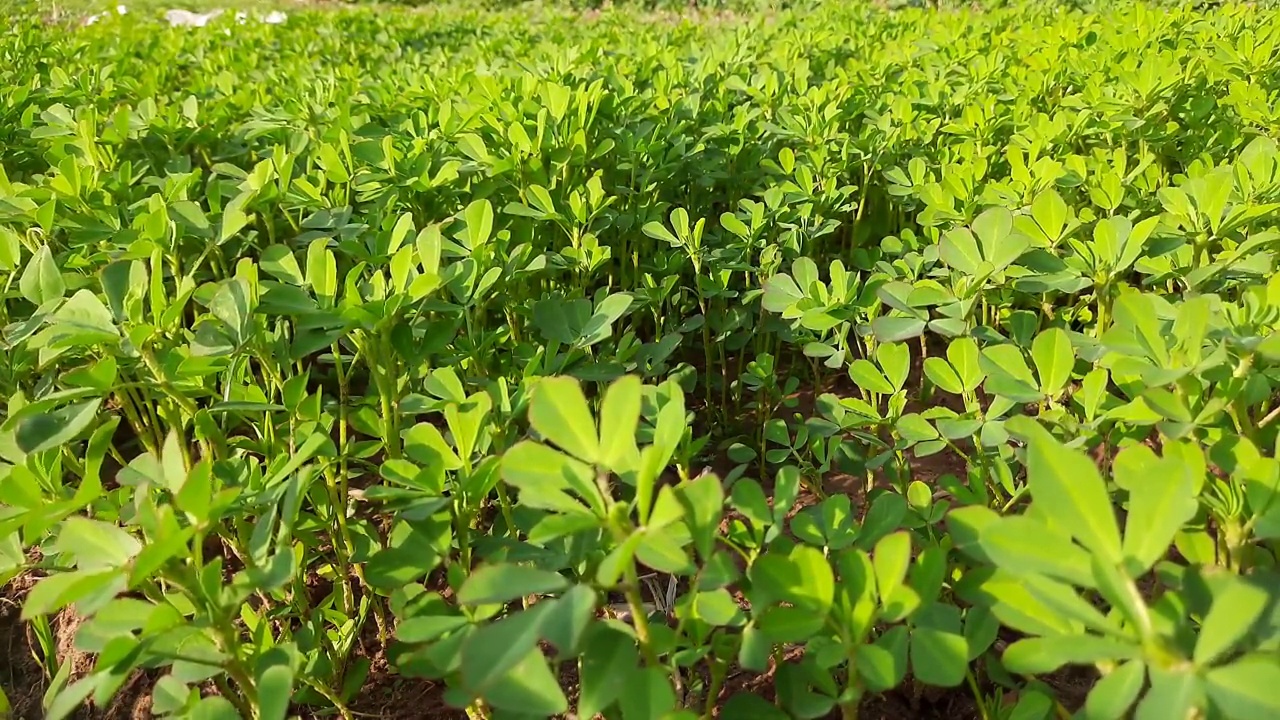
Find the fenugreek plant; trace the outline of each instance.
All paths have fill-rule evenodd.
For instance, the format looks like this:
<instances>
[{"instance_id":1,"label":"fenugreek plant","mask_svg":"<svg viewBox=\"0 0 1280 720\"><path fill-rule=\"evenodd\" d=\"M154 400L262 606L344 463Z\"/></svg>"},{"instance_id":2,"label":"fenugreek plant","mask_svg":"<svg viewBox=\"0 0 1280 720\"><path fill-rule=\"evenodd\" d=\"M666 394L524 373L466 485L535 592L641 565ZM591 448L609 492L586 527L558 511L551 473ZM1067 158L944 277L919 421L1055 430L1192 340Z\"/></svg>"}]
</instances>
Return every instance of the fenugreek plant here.
<instances>
[{"instance_id":1,"label":"fenugreek plant","mask_svg":"<svg viewBox=\"0 0 1280 720\"><path fill-rule=\"evenodd\" d=\"M148 6L16 11L0 41L0 561L3 613L30 674L0 678L0 713L50 719L97 712L140 687L156 717L273 720L310 715L363 716L383 682L413 683L471 718L810 718L883 714L882 701L996 718L1269 720L1280 709L1280 465L1280 284L1275 267L1280 240L1280 16L1259 4L982 3L983 7L725 3L498 4L229 11L179 23ZM1087 694L1054 691L1067 665L1097 678Z\"/></svg>"}]
</instances>

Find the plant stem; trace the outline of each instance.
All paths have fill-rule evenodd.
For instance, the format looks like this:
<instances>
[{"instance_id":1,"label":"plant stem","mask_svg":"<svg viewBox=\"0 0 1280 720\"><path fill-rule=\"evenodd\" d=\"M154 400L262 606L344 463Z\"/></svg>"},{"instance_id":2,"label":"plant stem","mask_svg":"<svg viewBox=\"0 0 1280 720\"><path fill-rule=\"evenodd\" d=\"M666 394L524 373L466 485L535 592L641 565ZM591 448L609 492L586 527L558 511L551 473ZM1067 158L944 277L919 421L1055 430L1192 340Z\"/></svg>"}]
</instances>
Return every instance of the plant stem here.
<instances>
[{"instance_id":1,"label":"plant stem","mask_svg":"<svg viewBox=\"0 0 1280 720\"><path fill-rule=\"evenodd\" d=\"M722 662L709 663L710 682L708 687L702 716L703 720L711 720L722 688L727 675L727 666Z\"/></svg>"}]
</instances>

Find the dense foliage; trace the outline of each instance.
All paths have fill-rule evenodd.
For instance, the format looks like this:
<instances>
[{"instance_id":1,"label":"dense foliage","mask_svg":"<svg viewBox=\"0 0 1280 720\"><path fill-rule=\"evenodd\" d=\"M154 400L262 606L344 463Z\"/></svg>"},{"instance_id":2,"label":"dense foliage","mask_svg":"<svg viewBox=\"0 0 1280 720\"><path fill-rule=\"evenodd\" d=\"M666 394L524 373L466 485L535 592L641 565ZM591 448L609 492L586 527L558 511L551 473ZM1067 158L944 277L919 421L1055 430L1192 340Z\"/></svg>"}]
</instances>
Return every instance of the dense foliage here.
<instances>
[{"instance_id":1,"label":"dense foliage","mask_svg":"<svg viewBox=\"0 0 1280 720\"><path fill-rule=\"evenodd\" d=\"M396 674L439 679L471 717L748 718L855 717L866 699L904 685L961 688L986 718L1272 718L1280 716L1280 467L1275 457L1280 415L1280 151L1280 15L1246 5L1199 11L1124 4L1094 15L1033 4L990 12L894 11L835 2L808 12L649 14L636 10L325 9L293 13L279 26L228 13L202 28L170 28L148 13L108 14L87 28L17 19L0 37L0 579L35 579L22 604L51 680L42 715L55 719L108 699L140 669L149 673L156 716L271 720L327 710L348 718L374 656L385 650ZM1098 671L1087 701L1071 703L1040 679L1073 664ZM50 624L71 612L90 670L59 664ZM729 677L773 668L773 696L722 692Z\"/></svg>"}]
</instances>

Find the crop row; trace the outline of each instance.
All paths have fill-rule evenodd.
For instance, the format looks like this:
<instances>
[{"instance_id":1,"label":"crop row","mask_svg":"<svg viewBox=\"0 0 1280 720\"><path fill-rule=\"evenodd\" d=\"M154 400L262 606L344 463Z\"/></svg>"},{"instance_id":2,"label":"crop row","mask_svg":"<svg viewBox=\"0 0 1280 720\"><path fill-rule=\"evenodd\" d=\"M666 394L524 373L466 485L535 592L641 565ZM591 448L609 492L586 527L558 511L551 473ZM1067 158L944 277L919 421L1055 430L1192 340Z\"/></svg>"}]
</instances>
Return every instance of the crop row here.
<instances>
[{"instance_id":1,"label":"crop row","mask_svg":"<svg viewBox=\"0 0 1280 720\"><path fill-rule=\"evenodd\" d=\"M198 28L170 27L145 12L106 16L82 28L18 19L0 39L0 580L16 579L48 691L17 711L62 719L146 677L155 716L279 720L297 712L357 716L384 657L397 675L443 682L444 701L476 717L737 718L852 718L877 696L958 687L978 718L1264 719L1280 714L1280 467L1277 463L1280 326L1280 15L1247 5L1197 11L1123 3L1090 13L1031 3L999 10L931 12L831 3L805 9L678 16L624 9L316 8L271 25L227 15ZM1086 666L1097 678L1085 698L1054 692L1055 671ZM65 661L55 637L70 625L91 668ZM735 678L769 671L774 697L736 691Z\"/></svg>"}]
</instances>

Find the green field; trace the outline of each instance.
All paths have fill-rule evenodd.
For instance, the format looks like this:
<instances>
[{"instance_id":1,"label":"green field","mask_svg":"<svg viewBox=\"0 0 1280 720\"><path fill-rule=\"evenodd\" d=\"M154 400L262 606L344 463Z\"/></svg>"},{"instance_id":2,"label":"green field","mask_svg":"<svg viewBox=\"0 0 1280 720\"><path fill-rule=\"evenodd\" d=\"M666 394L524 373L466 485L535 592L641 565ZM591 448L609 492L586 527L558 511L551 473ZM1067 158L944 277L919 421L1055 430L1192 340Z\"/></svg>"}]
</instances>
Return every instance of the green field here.
<instances>
[{"instance_id":1,"label":"green field","mask_svg":"<svg viewBox=\"0 0 1280 720\"><path fill-rule=\"evenodd\" d=\"M873 2L588 4L443 2L415 6L231 2L203 27L170 27L163 4L148 0L118 14L113 3L12 3L0 41L0 637L0 717L29 718L545 718L785 720L1275 720L1280 711L1280 90L1280 12L1257 5L1012 2L897 9Z\"/></svg>"}]
</instances>

